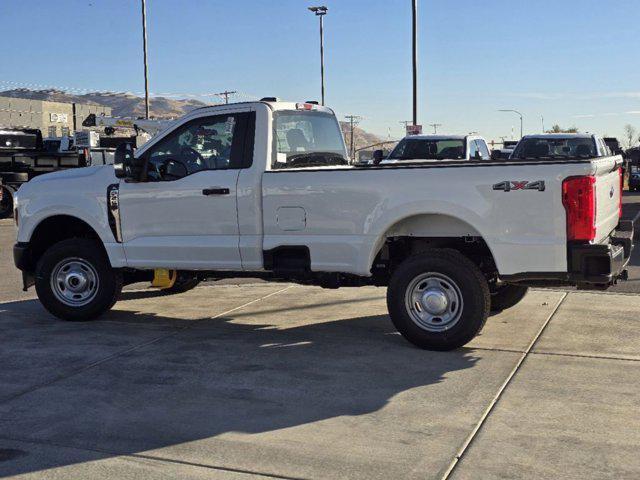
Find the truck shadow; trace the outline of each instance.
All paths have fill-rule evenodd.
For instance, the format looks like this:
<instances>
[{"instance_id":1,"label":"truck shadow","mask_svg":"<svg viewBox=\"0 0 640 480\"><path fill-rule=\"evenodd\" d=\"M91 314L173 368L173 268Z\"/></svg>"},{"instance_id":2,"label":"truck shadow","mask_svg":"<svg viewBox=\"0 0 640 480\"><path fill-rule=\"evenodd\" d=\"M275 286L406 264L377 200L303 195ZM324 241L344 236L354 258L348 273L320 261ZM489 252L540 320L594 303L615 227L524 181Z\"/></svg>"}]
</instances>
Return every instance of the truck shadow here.
<instances>
[{"instance_id":1,"label":"truck shadow","mask_svg":"<svg viewBox=\"0 0 640 480\"><path fill-rule=\"evenodd\" d=\"M11 354L12 375L33 374L29 359L49 352L51 364L61 366L33 386L0 402L0 477L32 472L118 455L138 454L196 441L203 442L198 448L213 460L234 440L215 438L229 432L256 434L301 426L345 416L361 416L380 411L398 394L414 395L420 408L438 383L445 381L450 373L473 367L478 360L470 349L444 353L421 351L411 346L395 332L386 314L291 325L275 322L240 316L187 321L130 310L113 311L102 320L83 325L54 322L34 300L1 305L0 324L6 333L0 361ZM64 454L43 454L41 449L78 448ZM251 448L238 441L236 446L252 456ZM102 337L107 337L112 350L103 350ZM175 455L189 447L182 446L164 456ZM102 352L103 360L96 362L95 351ZM24 440L17 449L10 440ZM127 323L134 315L140 324Z\"/></svg>"}]
</instances>

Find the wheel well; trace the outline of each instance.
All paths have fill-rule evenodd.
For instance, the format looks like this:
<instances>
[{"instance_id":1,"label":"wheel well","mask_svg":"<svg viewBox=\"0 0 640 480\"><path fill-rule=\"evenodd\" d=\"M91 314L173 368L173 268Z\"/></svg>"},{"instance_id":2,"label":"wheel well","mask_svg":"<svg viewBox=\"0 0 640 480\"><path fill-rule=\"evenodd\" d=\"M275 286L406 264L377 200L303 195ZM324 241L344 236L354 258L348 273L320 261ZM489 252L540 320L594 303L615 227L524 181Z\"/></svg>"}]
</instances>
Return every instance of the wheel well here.
<instances>
[{"instance_id":1,"label":"wheel well","mask_svg":"<svg viewBox=\"0 0 640 480\"><path fill-rule=\"evenodd\" d=\"M102 249L103 247L99 236L93 228L84 221L76 217L65 215L56 215L45 219L37 226L32 234L29 242L30 266L34 271L38 261L47 248L63 240L71 238L84 238L98 240Z\"/></svg>"},{"instance_id":2,"label":"wheel well","mask_svg":"<svg viewBox=\"0 0 640 480\"><path fill-rule=\"evenodd\" d=\"M424 237L403 236L399 237L388 237L377 255L372 268L373 276L389 276L399 264L411 255L418 254L428 249L439 248L445 248L457 250L476 264L489 279L496 277L497 269L493 256L488 246L482 237L475 236L455 237Z\"/></svg>"}]
</instances>

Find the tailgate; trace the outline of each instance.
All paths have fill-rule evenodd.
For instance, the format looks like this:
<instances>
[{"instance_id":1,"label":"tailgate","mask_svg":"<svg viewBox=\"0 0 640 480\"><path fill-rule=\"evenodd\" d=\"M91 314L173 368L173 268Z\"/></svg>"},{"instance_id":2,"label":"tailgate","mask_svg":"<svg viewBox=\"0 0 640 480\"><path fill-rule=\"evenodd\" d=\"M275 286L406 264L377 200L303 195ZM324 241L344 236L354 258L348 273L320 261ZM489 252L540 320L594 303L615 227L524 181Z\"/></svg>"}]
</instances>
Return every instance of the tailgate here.
<instances>
[{"instance_id":1,"label":"tailgate","mask_svg":"<svg viewBox=\"0 0 640 480\"><path fill-rule=\"evenodd\" d=\"M621 189L620 166L616 156L612 158L599 160L598 159L596 167L596 234L595 243L598 243L608 237L611 232L615 229L619 222L619 213L621 197L622 194Z\"/></svg>"}]
</instances>

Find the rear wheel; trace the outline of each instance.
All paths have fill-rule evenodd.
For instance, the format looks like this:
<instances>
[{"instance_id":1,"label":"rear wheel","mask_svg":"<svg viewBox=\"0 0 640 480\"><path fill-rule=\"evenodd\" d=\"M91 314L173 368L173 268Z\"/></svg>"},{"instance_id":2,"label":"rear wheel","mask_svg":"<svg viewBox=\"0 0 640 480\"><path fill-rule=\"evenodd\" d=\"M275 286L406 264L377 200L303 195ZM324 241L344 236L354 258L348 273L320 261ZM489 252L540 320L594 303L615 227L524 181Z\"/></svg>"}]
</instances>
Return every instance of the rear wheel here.
<instances>
[{"instance_id":1,"label":"rear wheel","mask_svg":"<svg viewBox=\"0 0 640 480\"><path fill-rule=\"evenodd\" d=\"M84 321L93 319L111 308L118 298L122 288L122 275L110 266L108 259L98 242L86 239L74 238L59 242L46 250L40 259L36 268L36 291L41 302L48 311L60 319L72 321Z\"/></svg>"},{"instance_id":2,"label":"rear wheel","mask_svg":"<svg viewBox=\"0 0 640 480\"><path fill-rule=\"evenodd\" d=\"M477 266L457 251L448 249L432 249L417 255L410 257L401 263L393 274L387 292L387 303L391 319L397 329L408 341L421 348L433 350L450 350L463 346L475 337L481 330L488 316L490 305L490 296L487 281Z\"/></svg>"},{"instance_id":3,"label":"rear wheel","mask_svg":"<svg viewBox=\"0 0 640 480\"><path fill-rule=\"evenodd\" d=\"M520 302L526 295L528 291L528 287L524 286L510 284L506 284L495 288L491 293L491 309L492 313L498 313L514 306Z\"/></svg>"}]
</instances>

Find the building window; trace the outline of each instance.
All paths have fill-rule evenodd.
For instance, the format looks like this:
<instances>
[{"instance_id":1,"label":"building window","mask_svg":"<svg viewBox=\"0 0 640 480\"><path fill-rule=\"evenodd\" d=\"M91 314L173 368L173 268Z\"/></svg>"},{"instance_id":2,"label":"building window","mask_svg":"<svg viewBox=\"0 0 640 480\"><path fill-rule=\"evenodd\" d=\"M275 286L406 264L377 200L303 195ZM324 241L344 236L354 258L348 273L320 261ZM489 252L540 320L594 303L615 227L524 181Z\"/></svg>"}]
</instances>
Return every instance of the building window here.
<instances>
[{"instance_id":1,"label":"building window","mask_svg":"<svg viewBox=\"0 0 640 480\"><path fill-rule=\"evenodd\" d=\"M57 135L57 127L55 126L49 126L48 129L48 136L51 137L56 137Z\"/></svg>"},{"instance_id":2,"label":"building window","mask_svg":"<svg viewBox=\"0 0 640 480\"><path fill-rule=\"evenodd\" d=\"M70 132L70 131L69 127L65 126L61 127L61 136L69 136Z\"/></svg>"}]
</instances>

